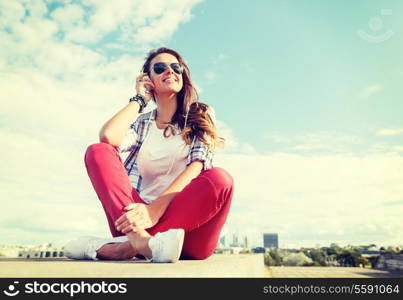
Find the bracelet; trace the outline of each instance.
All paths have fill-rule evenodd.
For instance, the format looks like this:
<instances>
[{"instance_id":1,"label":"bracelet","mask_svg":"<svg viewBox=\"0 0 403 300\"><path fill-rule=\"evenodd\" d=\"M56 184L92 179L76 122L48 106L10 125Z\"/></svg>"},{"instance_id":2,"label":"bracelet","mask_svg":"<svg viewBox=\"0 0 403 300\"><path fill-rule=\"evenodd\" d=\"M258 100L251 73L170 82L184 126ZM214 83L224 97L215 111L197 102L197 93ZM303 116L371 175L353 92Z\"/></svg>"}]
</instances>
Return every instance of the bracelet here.
<instances>
[{"instance_id":1,"label":"bracelet","mask_svg":"<svg viewBox=\"0 0 403 300\"><path fill-rule=\"evenodd\" d=\"M129 102L133 102L134 101L138 103L140 107L139 112L140 113L142 113L144 109L147 105L146 101L145 100L144 96L140 95L141 94L136 94L135 96L129 99Z\"/></svg>"}]
</instances>

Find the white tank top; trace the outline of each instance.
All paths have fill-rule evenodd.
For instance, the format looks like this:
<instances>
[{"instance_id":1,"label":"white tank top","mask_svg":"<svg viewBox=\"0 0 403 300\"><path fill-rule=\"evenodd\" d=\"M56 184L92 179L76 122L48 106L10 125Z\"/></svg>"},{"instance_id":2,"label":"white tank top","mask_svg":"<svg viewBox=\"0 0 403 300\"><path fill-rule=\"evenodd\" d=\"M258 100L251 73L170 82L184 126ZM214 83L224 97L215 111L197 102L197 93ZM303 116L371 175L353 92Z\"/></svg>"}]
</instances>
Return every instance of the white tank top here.
<instances>
[{"instance_id":1,"label":"white tank top","mask_svg":"<svg viewBox=\"0 0 403 300\"><path fill-rule=\"evenodd\" d=\"M186 167L186 159L190 150L190 146L185 144L180 134L171 135L166 139L163 134L164 129L158 129L155 121L152 121L150 129L139 151L137 159L137 165L142 179L140 196L146 203L150 203L158 197L161 193L165 191L168 187Z\"/></svg>"}]
</instances>

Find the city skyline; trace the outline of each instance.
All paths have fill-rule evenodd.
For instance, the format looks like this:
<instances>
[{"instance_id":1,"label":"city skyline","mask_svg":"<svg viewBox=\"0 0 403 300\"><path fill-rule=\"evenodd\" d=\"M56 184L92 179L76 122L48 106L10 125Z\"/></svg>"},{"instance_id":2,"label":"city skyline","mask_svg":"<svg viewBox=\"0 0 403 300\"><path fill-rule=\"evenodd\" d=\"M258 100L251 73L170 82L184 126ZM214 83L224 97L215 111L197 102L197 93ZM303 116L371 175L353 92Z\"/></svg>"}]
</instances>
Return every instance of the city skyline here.
<instances>
[{"instance_id":1,"label":"city skyline","mask_svg":"<svg viewBox=\"0 0 403 300\"><path fill-rule=\"evenodd\" d=\"M296 245L286 244L280 247L280 242L278 249L290 250L291 249L301 249L314 248L331 247L332 245L336 245L342 247L367 247L376 249L385 248L396 248L403 249L403 243L393 244L376 244L372 243L356 244L340 244L333 242L328 243L330 244L303 245ZM264 247L264 233L263 233L259 243L259 238L257 239L258 243L250 243L251 237L246 235L242 235L238 236L243 240L237 244L229 243L227 242L227 238L231 238L235 235L239 235L236 233L231 233L231 235L225 235L220 237L219 242L217 246L222 246L226 248L237 247L252 249L258 247ZM56 247L61 249L64 246L60 244L55 244L48 242L49 243L37 244L22 244L0 243L0 255L2 247L16 247L29 248ZM247 241L247 246L245 246L245 241Z\"/></svg>"}]
</instances>

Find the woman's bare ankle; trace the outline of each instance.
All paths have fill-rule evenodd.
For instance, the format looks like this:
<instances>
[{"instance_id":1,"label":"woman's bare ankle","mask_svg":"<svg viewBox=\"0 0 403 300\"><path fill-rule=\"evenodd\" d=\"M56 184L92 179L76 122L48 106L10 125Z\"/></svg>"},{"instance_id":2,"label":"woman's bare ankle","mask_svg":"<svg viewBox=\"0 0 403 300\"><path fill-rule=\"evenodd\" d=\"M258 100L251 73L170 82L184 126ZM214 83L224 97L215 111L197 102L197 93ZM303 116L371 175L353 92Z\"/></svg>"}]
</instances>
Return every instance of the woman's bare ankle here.
<instances>
[{"instance_id":1,"label":"woman's bare ankle","mask_svg":"<svg viewBox=\"0 0 403 300\"><path fill-rule=\"evenodd\" d=\"M129 241L134 250L138 253L149 258L153 257L152 256L152 253L150 247L149 249L148 243L152 236L145 231L138 233L132 232L128 234L127 233L128 239Z\"/></svg>"},{"instance_id":2,"label":"woman's bare ankle","mask_svg":"<svg viewBox=\"0 0 403 300\"><path fill-rule=\"evenodd\" d=\"M148 243L151 238L151 236L149 237L142 238L138 244L138 250L137 248L138 253L143 254L141 255L148 257L146 258L150 258L152 257L152 253L150 247L149 249Z\"/></svg>"}]
</instances>

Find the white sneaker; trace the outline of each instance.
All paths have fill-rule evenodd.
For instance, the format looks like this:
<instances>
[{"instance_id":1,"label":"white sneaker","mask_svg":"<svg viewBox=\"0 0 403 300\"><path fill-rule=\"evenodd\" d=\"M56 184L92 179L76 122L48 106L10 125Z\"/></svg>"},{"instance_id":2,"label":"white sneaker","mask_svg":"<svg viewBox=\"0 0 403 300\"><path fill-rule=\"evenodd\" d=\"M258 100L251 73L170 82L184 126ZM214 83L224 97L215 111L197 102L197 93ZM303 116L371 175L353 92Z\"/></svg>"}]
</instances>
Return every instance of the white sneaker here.
<instances>
[{"instance_id":1,"label":"white sneaker","mask_svg":"<svg viewBox=\"0 0 403 300\"><path fill-rule=\"evenodd\" d=\"M170 229L170 230L157 234L149 240L148 244L152 252L152 258L150 259L152 262L163 263L171 263L178 261L181 253L184 240L184 229Z\"/></svg>"},{"instance_id":2,"label":"white sneaker","mask_svg":"<svg viewBox=\"0 0 403 300\"><path fill-rule=\"evenodd\" d=\"M65 256L72 259L93 260L98 260L96 251L106 244L113 243L119 243L128 241L127 236L122 236L114 238L100 238L87 236L83 236L71 241L64 246L64 250Z\"/></svg>"}]
</instances>

